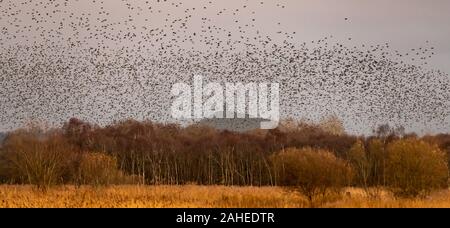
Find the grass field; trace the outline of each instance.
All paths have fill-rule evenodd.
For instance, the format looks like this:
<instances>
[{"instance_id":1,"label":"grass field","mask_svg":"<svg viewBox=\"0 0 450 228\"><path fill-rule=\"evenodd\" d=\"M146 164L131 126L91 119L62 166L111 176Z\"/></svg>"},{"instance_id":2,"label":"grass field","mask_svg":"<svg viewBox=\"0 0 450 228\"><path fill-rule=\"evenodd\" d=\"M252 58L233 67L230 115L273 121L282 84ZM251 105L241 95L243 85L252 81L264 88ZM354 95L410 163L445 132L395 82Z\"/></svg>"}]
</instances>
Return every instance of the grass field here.
<instances>
[{"instance_id":1,"label":"grass field","mask_svg":"<svg viewBox=\"0 0 450 228\"><path fill-rule=\"evenodd\" d=\"M93 188L87 187L76 188L72 186L56 187L51 189L45 193L37 191L29 186L0 186L0 208L39 208L43 207L58 208L205 208L215 207L224 208L295 208L308 207L308 202L302 196L274 187L232 187L210 186L192 186L121 186ZM360 189L348 189L349 194L324 204L322 207L341 208L353 207L362 208L381 208L440 207L450 207L450 190L437 192L425 199L407 199L397 200L387 194L376 200L369 200Z\"/></svg>"}]
</instances>

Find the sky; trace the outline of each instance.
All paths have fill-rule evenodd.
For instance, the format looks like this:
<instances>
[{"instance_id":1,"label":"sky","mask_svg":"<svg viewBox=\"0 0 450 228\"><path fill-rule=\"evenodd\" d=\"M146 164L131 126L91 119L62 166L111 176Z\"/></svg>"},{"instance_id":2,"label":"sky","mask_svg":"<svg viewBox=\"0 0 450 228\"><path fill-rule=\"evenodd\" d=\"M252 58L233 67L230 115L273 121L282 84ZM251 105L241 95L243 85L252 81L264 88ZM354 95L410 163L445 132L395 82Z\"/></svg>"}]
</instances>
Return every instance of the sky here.
<instances>
[{"instance_id":1,"label":"sky","mask_svg":"<svg viewBox=\"0 0 450 228\"><path fill-rule=\"evenodd\" d=\"M425 68L450 73L450 1L446 0L296 0L260 0L256 1L242 0L197 0L173 1L139 0L135 1L113 0L68 1L69 5L62 7L65 1L20 1L5 0L0 2L0 26L2 33L0 40L2 47L39 44L46 40L61 42L72 41L84 36L81 49L106 45L110 48L125 46L133 48L140 42L149 42L139 38L140 34L147 33L150 28L170 29L166 26L172 21L190 14L189 23L183 32L191 34L203 32L203 18L208 18L208 24L232 32L234 36L244 31L246 35L263 34L271 37L274 43L282 43L286 38L285 33L289 33L289 42L299 44L306 42L311 46L310 42L332 36L334 41L349 47L365 45L389 44L391 51L408 52L424 47L433 48L433 55L427 62ZM128 118L127 114L122 111L131 109L129 117L135 117L141 106L119 107L125 98L130 104L141 95L130 86L129 94L122 98L111 92L100 94L103 98L95 98L92 92L100 87L86 84L86 94L72 94L73 100L85 99L80 103L92 107L116 99L121 100L110 110L117 113L104 113L103 109L89 110L79 105L53 112L44 108L56 106L65 106L67 99L59 101L46 98L49 94L39 90L46 90L44 86L33 94L26 96L29 102L22 103L11 97L13 93L7 91L24 85L20 79L2 78L3 96L0 101L1 115L0 130L8 130L20 127L23 123L32 119L40 119L58 122L76 115L91 121L107 122L119 118ZM408 129L423 133L449 132L450 104L444 102L444 115L448 118L428 125L428 118L419 123L415 120L404 124L410 125ZM114 24L103 30L123 37L131 28L138 36L115 41L94 38L87 39L89 33L101 28L107 22L101 22L103 18ZM360 123L355 125L351 116L344 119L347 128L360 129L357 133L368 133L376 121L366 126ZM182 48L193 46L199 50L206 48L202 42L180 43ZM319 102L304 108L304 112L321 113L316 106L327 105ZM48 83L48 87L52 87L54 83L61 85L69 77L61 76ZM155 118L168 113L154 112L150 116L138 115L137 119ZM167 94L148 93L154 100L163 99ZM405 58L404 61L413 65L419 65L423 62ZM284 117L292 113L301 118L302 114L290 109ZM145 107L145 113L152 112L152 104ZM30 110L36 107L43 110L30 114ZM48 18L36 25L36 18ZM59 23L66 25L59 28ZM115 78L112 83L118 83ZM336 107L342 105L334 103ZM185 80L186 76L179 79Z\"/></svg>"},{"instance_id":2,"label":"sky","mask_svg":"<svg viewBox=\"0 0 450 228\"><path fill-rule=\"evenodd\" d=\"M450 72L450 45L448 41L450 37L450 13L450 1L446 0L398 0L394 1L386 0L271 0L256 1L240 0L230 0L226 1L218 0L184 0L182 6L175 8L169 3L182 1L170 1L164 4L152 4L156 1L147 1L142 0L132 1L113 0L109 1L78 1L69 1L72 5L69 12L82 13L95 13L100 5L110 12L108 19L119 21L131 15L135 20L135 24L157 27L163 26L166 22L162 19L167 17L153 17L148 21L141 20L149 16L144 13L137 15L134 10L127 10L126 5L129 1L132 6L146 8L145 2L149 2L156 11L161 10L161 15L170 14L173 19L180 15L184 15L184 9L207 6L206 10L191 13L196 18L206 17L214 19L214 23L221 27L235 29L233 21L236 17L241 21L249 20L256 17L255 25L261 31L269 34L277 31L281 28L285 31L296 31L295 40L301 42L320 39L326 36L332 35L339 39L346 40L347 37L352 37L352 42L346 42L350 45L367 44L380 44L389 42L394 49L405 50L421 46L427 41L431 42L436 48L436 55L430 63L433 67ZM249 10L242 12L237 16L227 15L215 16L216 11L225 8L232 9L240 7L247 4ZM44 10L41 4L16 4L16 9L30 11L34 10L39 11ZM0 26L9 27L13 17L4 14L0 20ZM25 26L30 20L30 16L18 13L18 18L23 21ZM8 10L7 2L12 2L4 0L0 5L4 6L3 10ZM60 21L66 16L56 15L52 19ZM48 29L55 25L48 24ZM274 7L278 4L285 7ZM26 1L12 1L17 3ZM195 25L190 28L196 30ZM64 36L69 37L70 32ZM19 39L13 42L23 41Z\"/></svg>"},{"instance_id":3,"label":"sky","mask_svg":"<svg viewBox=\"0 0 450 228\"><path fill-rule=\"evenodd\" d=\"M250 1L242 0L216 0L209 4L210 0L185 0L182 7L175 9L169 3L179 1L170 1L166 4L154 4L154 8L162 11L161 15L170 14L174 19L178 15L184 15L184 9L207 6L207 9L200 12L193 12L193 16L199 18L203 17L214 18L214 23L225 28L236 29L232 22L236 18L242 21L257 18L255 24L258 29L266 33L274 33L281 28L286 31L296 31L295 40L301 42L320 39L326 36L332 35L339 39L346 40L347 37L352 37L352 42L346 42L350 45L367 44L377 44L390 43L394 49L406 50L424 45L427 40L436 47L436 55L431 62L432 66L450 73L450 45L448 41L450 37L450 13L450 0L398 0L394 1L388 0L281 0ZM138 20L147 16L143 13L138 15L131 10L125 9L124 4L129 1L111 0L103 3L105 9L109 9L111 13L110 18L119 20L131 15L139 25L163 26L166 22L161 18L153 18L149 21ZM225 8L232 9L241 7L243 5L249 5L248 10L235 17L228 15L215 16L216 11ZM69 1L74 4L73 11L78 12L95 12L91 7L92 1ZM145 8L144 0L131 1L133 6ZM274 7L278 4L285 7ZM195 30L195 25L191 29ZM348 18L347 22L344 18Z\"/></svg>"}]
</instances>

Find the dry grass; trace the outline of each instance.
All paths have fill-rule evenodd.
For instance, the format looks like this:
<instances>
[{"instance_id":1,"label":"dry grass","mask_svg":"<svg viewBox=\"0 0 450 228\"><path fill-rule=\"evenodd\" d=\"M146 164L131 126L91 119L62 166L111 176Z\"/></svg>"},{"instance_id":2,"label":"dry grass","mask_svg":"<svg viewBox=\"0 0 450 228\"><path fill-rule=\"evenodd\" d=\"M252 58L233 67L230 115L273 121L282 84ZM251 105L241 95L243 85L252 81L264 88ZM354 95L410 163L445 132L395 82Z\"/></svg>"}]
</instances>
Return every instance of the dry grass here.
<instances>
[{"instance_id":1,"label":"dry grass","mask_svg":"<svg viewBox=\"0 0 450 228\"><path fill-rule=\"evenodd\" d=\"M229 207L301 207L306 203L299 197L294 194L285 192L277 188L238 187L202 186L128 186L102 187L98 188L90 187L85 187L77 188L70 186L52 188L48 192L44 193L34 190L29 186L4 186L0 188L0 207L34 207L81 208L85 207L104 208L182 208L216 207L226 208Z\"/></svg>"},{"instance_id":2,"label":"dry grass","mask_svg":"<svg viewBox=\"0 0 450 228\"><path fill-rule=\"evenodd\" d=\"M279 188L271 187L232 187L210 186L195 186L126 186L104 187L98 188L86 187L76 188L72 186L56 187L45 193L37 191L29 186L0 186L0 208L42 208L124 208L206 208L216 207L223 208L292 208L305 207L309 204L304 198L293 193L286 192ZM426 199L397 200L386 194L376 200L368 200L360 189L349 189L351 194L324 205L324 207L340 207L382 208L425 207L429 208L440 207L450 207L450 191L444 191L435 193L430 197Z\"/></svg>"},{"instance_id":3,"label":"dry grass","mask_svg":"<svg viewBox=\"0 0 450 228\"><path fill-rule=\"evenodd\" d=\"M371 199L365 196L364 192L359 189L352 189L348 191L352 193L350 197L347 196L337 201L325 204L324 207L333 208L450 208L450 190L446 190L435 192L430 196L426 198L398 199L392 196L392 194L385 192L381 193L381 196L377 199Z\"/></svg>"}]
</instances>

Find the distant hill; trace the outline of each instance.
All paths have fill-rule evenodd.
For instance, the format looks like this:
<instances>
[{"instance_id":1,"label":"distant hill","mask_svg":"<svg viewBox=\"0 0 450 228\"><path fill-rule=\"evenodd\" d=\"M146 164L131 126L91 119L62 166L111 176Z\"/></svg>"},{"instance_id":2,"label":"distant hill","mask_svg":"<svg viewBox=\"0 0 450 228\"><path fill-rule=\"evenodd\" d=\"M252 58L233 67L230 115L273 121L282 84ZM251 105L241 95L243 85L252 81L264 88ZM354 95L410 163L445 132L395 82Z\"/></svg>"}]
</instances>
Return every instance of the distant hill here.
<instances>
[{"instance_id":1,"label":"distant hill","mask_svg":"<svg viewBox=\"0 0 450 228\"><path fill-rule=\"evenodd\" d=\"M6 137L6 133L0 132L0 143L1 145Z\"/></svg>"},{"instance_id":2,"label":"distant hill","mask_svg":"<svg viewBox=\"0 0 450 228\"><path fill-rule=\"evenodd\" d=\"M237 132L243 132L250 131L258 129L260 129L261 125L260 127L261 122L267 121L266 119L258 118L249 118L248 114L245 118L237 118L237 114L235 114L235 118L207 118L203 119L199 122L197 124L204 126L206 126L220 130L225 130Z\"/></svg>"}]
</instances>

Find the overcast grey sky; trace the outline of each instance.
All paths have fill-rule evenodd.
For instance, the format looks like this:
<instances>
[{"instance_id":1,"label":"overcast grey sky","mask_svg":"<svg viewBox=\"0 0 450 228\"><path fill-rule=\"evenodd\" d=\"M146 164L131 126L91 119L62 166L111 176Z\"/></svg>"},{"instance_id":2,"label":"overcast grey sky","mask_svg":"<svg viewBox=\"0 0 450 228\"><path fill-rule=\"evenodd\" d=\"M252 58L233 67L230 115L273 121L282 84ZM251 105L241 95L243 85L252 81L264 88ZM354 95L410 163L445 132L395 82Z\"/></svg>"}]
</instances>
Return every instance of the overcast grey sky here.
<instances>
[{"instance_id":1,"label":"overcast grey sky","mask_svg":"<svg viewBox=\"0 0 450 228\"><path fill-rule=\"evenodd\" d=\"M171 21L190 15L187 33L202 33L202 18L210 19L208 23L232 32L234 36L243 30L248 35L257 33L269 36L280 43L287 38L277 32L289 33L292 38L288 41L299 44L332 36L335 41L349 47L390 43L390 50L406 52L423 47L433 47L434 54L426 67L432 70L440 70L450 74L450 0L444 0L257 0L189 0L179 1L135 0L131 1L115 0L69 0L66 6L63 0L50 1L3 0L0 4L0 27L3 31L0 37L1 47L38 44L44 40L63 42L80 37L87 37L94 31L108 32L101 35L124 36L129 32L137 33L137 38L122 39L117 42L93 38L85 40L83 44L98 47L99 43L132 47L140 42L149 42L138 37L156 28L168 30ZM41 111L40 114L27 116L31 107L55 105L66 106L53 100L38 100L43 96L31 95L27 98L29 107L18 101L11 102L9 97L0 98L3 115L0 130L18 127L19 118L25 119L40 118L63 120L73 116L84 117L89 120L96 120L89 115L100 115L94 111L80 111L74 106L52 117L51 111ZM411 129L424 133L450 131L450 110L445 110L449 118L440 124L409 123ZM87 84L86 89L92 92L81 95L72 94L77 101L84 95L84 104L101 103L114 98L111 94L90 95L99 88ZM21 86L19 82L4 80L4 85L10 89ZM141 95L136 92L125 98L130 104ZM105 113L102 118L112 118L117 114ZM304 112L317 110L316 106L306 107ZM406 62L416 65L419 61L414 62L409 58L404 58ZM352 127L352 119L345 119L346 125ZM357 126L366 128L361 132L366 132L372 126ZM159 94L153 99L164 98L165 94ZM325 106L320 101L317 106ZM448 100L444 105L449 108ZM157 113L152 116L162 115Z\"/></svg>"},{"instance_id":2,"label":"overcast grey sky","mask_svg":"<svg viewBox=\"0 0 450 228\"><path fill-rule=\"evenodd\" d=\"M446 0L305 0L263 0L259 1L239 0L214 0L211 5L209 0L191 0L179 1L183 3L180 7L175 8L170 4L179 2L173 1L155 4L156 0L152 1L139 0L133 1L112 0L108 1L80 1L70 0L69 13L73 13L94 19L100 6L109 12L108 21L120 21L130 16L134 19L133 23L137 26L162 27L166 24L165 18L176 18L184 15L187 8L200 8L207 6L205 10L192 12L193 20L198 22L197 29L200 29L200 19L204 16L213 19L215 24L232 31L237 29L233 22L236 18L242 21L248 21L252 18L256 18L255 24L259 31L269 34L273 34L279 30L296 32L295 39L299 42L321 39L326 36L333 35L339 40L346 41L349 45L390 43L394 49L403 50L419 47L428 41L436 47L436 56L430 61L431 65L450 73L450 1ZM53 11L51 7L45 8L40 4L18 4L25 1L5 1L0 4L2 10L8 11L9 2L16 2L14 9L22 10L13 16L3 15L0 19L0 27L6 27L12 31L16 30L17 18L22 21L21 25L27 25L31 18L26 12L39 11L43 13ZM144 2L149 2L155 12L161 10L160 17L146 14L144 10L139 13L138 6L145 10L148 5ZM72 19L66 18L68 14L61 13L53 16L52 20L68 22ZM248 5L247 11L242 11L236 17L231 14L234 8L241 9L243 5ZM47 23L40 23L49 30L55 28L55 24ZM216 13L222 9L229 9L228 13L217 16ZM132 10L127 9L127 3L136 8ZM347 41L348 36L353 38L352 42ZM194 22L189 28L195 30ZM71 33L67 31L66 38L70 37ZM277 3L285 7L276 7ZM348 21L343 20L348 17Z\"/></svg>"}]
</instances>

